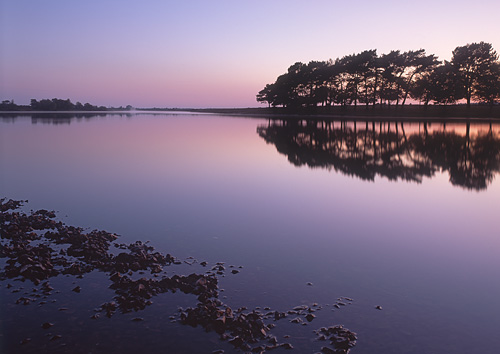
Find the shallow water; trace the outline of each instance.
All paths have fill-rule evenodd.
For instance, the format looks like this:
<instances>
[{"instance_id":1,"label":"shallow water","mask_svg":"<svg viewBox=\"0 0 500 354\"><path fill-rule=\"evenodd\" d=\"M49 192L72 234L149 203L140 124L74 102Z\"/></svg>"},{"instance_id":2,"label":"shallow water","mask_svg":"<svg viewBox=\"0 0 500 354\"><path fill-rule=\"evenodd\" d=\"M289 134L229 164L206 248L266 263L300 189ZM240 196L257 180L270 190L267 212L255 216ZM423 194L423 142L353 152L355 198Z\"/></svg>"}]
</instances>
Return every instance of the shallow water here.
<instances>
[{"instance_id":1,"label":"shallow water","mask_svg":"<svg viewBox=\"0 0 500 354\"><path fill-rule=\"evenodd\" d=\"M284 311L300 304L320 303L324 307L308 326L285 323L273 331L280 338L287 333L297 352L317 352L321 348L311 330L341 323L359 335L353 353L497 353L500 349L500 284L497 273L500 268L498 218L500 207L500 124L419 122L287 121L210 115L140 113L127 115L77 116L44 115L0 116L0 197L29 200L27 209L54 209L66 224L119 233L123 242L150 240L157 250L180 257L244 266L240 273L219 279L225 301L229 306L268 307ZM59 279L61 290L58 306L14 305L16 297L2 283L1 342L5 352L29 351L122 352L165 350L174 353L233 351L228 343L219 341L216 334L169 322L168 317L179 307L194 306L194 299L174 293L155 297L154 304L138 314L118 316L94 322L88 319L93 308L114 296L104 285L102 273L82 278L82 294L75 295L63 279ZM56 323L65 323L65 347L47 340L40 326L49 316ZM351 304L336 310L332 306L340 295L354 299ZM18 343L29 334L33 343L20 347ZM129 320L140 314L144 322L134 323ZM63 301L71 311L58 312Z\"/></svg>"}]
</instances>

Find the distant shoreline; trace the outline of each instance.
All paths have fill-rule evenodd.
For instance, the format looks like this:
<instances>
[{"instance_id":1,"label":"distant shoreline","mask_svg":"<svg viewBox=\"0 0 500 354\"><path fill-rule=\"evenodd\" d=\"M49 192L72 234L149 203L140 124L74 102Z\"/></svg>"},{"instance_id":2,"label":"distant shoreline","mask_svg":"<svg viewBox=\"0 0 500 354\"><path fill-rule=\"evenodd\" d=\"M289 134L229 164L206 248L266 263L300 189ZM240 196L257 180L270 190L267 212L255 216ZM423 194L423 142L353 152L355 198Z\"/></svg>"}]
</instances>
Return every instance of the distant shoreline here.
<instances>
[{"instance_id":1,"label":"distant shoreline","mask_svg":"<svg viewBox=\"0 0 500 354\"><path fill-rule=\"evenodd\" d=\"M0 115L8 115L38 114L42 115L51 114L101 115L110 114L123 114L175 112L207 113L231 116L280 119L285 118L306 118L364 120L368 119L385 120L434 120L458 121L471 120L477 121L484 120L488 121L495 120L500 120L500 105L490 106L479 105L468 108L464 105L431 105L427 106L421 105L407 105L403 106L374 106L343 107L339 106L321 107L304 107L296 109L278 107L262 108L137 108L129 110L85 111L64 111L60 110L50 111L36 111L32 110L18 111L0 111Z\"/></svg>"},{"instance_id":2,"label":"distant shoreline","mask_svg":"<svg viewBox=\"0 0 500 354\"><path fill-rule=\"evenodd\" d=\"M500 106L473 106L468 108L464 105L450 105L446 106L436 105L427 106L421 105L406 105L404 106L374 106L342 107L338 106L324 107L313 107L293 109L277 107L271 108L229 108L183 109L186 111L232 115L259 116L288 117L347 118L374 118L381 119L385 118L394 119L419 119L424 118L441 119L445 118L454 119L500 119Z\"/></svg>"}]
</instances>

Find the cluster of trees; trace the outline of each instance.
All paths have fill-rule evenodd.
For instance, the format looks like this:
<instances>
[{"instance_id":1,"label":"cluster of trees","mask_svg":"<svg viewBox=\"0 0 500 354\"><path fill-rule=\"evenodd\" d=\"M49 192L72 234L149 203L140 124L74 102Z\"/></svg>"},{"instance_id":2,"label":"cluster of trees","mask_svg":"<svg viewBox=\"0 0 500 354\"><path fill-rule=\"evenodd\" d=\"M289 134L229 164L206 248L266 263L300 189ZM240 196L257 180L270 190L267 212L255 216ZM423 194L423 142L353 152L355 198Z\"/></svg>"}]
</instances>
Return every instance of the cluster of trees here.
<instances>
[{"instance_id":1,"label":"cluster of trees","mask_svg":"<svg viewBox=\"0 0 500 354\"><path fill-rule=\"evenodd\" d=\"M14 103L14 100L4 100L0 102L0 111L107 111L111 110L116 111L131 110L134 108L130 105L125 107L121 106L117 108L112 107L108 108L104 106L96 106L89 103L83 104L79 102L73 103L68 99L64 100L62 99L55 98L51 99L42 99L39 101L31 98L30 105L18 105Z\"/></svg>"},{"instance_id":2,"label":"cluster of trees","mask_svg":"<svg viewBox=\"0 0 500 354\"><path fill-rule=\"evenodd\" d=\"M434 54L427 55L424 49L404 52L398 50L378 56L376 50L369 50L328 61L312 61L307 64L298 62L289 67L286 73L278 77L274 83L266 85L257 95L257 101L266 103L270 106L297 107L308 106L355 105L404 105L409 98L425 103L451 104L464 99L469 107L472 101L493 104L500 99L500 64L498 55L490 43L480 42L458 47L453 51L451 61L440 62Z\"/></svg>"},{"instance_id":3,"label":"cluster of trees","mask_svg":"<svg viewBox=\"0 0 500 354\"><path fill-rule=\"evenodd\" d=\"M18 110L19 106L14 103L14 100L3 100L0 104L0 110Z\"/></svg>"},{"instance_id":4,"label":"cluster of trees","mask_svg":"<svg viewBox=\"0 0 500 354\"><path fill-rule=\"evenodd\" d=\"M83 104L79 102L74 104L68 99L64 100L55 98L53 99L43 99L39 101L35 99L31 99L30 106L32 110L43 111L98 111L104 111L108 109L104 106L95 106L88 103Z\"/></svg>"}]
</instances>

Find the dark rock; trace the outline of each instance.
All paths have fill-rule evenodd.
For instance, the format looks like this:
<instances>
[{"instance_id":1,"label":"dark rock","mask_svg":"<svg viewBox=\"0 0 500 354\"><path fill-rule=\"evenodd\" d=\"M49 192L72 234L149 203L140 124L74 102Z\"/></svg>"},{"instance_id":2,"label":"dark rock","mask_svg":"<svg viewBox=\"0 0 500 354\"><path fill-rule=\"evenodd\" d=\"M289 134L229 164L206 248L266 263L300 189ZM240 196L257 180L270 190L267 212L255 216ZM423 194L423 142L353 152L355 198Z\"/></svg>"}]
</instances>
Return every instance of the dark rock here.
<instances>
[{"instance_id":1,"label":"dark rock","mask_svg":"<svg viewBox=\"0 0 500 354\"><path fill-rule=\"evenodd\" d=\"M269 336L268 337L268 342L274 345L276 345L278 342L277 338L275 337L277 336L271 335Z\"/></svg>"},{"instance_id":2,"label":"dark rock","mask_svg":"<svg viewBox=\"0 0 500 354\"><path fill-rule=\"evenodd\" d=\"M266 348L266 346L262 345L258 346L257 346L251 349L253 350L250 350L254 353L261 353L265 352Z\"/></svg>"},{"instance_id":3,"label":"dark rock","mask_svg":"<svg viewBox=\"0 0 500 354\"><path fill-rule=\"evenodd\" d=\"M243 344L244 343L243 339L238 336L237 336L228 341L234 346L237 347L241 347Z\"/></svg>"},{"instance_id":4,"label":"dark rock","mask_svg":"<svg viewBox=\"0 0 500 354\"><path fill-rule=\"evenodd\" d=\"M307 316L305 317L308 322L311 322L316 316L312 314L307 314L309 315L305 315Z\"/></svg>"},{"instance_id":5,"label":"dark rock","mask_svg":"<svg viewBox=\"0 0 500 354\"><path fill-rule=\"evenodd\" d=\"M346 354L351 348L355 346L357 338L356 333L352 332L340 325L336 326L332 326L327 328L323 327L316 331L318 334L318 340L324 340L323 336L330 340L331 344L335 348L333 349L325 346L321 349L322 353L335 353L339 354L342 353Z\"/></svg>"},{"instance_id":6,"label":"dark rock","mask_svg":"<svg viewBox=\"0 0 500 354\"><path fill-rule=\"evenodd\" d=\"M71 290L74 292L80 293L81 291L81 287L79 286L77 286Z\"/></svg>"},{"instance_id":7,"label":"dark rock","mask_svg":"<svg viewBox=\"0 0 500 354\"><path fill-rule=\"evenodd\" d=\"M41 327L44 329L47 329L53 326L53 324L48 322L44 322L46 323L43 323Z\"/></svg>"},{"instance_id":8,"label":"dark rock","mask_svg":"<svg viewBox=\"0 0 500 354\"><path fill-rule=\"evenodd\" d=\"M287 317L287 314L283 312L275 311L274 314L274 320L276 321L283 318Z\"/></svg>"},{"instance_id":9,"label":"dark rock","mask_svg":"<svg viewBox=\"0 0 500 354\"><path fill-rule=\"evenodd\" d=\"M18 304L29 305L32 300L33 302L33 299L31 298L24 297L20 297L20 298L16 300L16 304Z\"/></svg>"},{"instance_id":10,"label":"dark rock","mask_svg":"<svg viewBox=\"0 0 500 354\"><path fill-rule=\"evenodd\" d=\"M375 307L375 308L379 310L382 310L382 307L378 305Z\"/></svg>"}]
</instances>

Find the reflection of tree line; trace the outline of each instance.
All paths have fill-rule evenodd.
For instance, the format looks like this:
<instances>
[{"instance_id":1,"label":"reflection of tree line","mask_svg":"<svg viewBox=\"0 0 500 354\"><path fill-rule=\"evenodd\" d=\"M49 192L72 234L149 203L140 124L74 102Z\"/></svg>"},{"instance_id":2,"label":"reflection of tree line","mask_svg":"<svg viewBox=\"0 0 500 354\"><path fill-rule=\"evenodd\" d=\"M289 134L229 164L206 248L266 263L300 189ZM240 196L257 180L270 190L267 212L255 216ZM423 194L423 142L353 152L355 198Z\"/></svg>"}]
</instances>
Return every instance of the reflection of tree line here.
<instances>
[{"instance_id":1,"label":"reflection of tree line","mask_svg":"<svg viewBox=\"0 0 500 354\"><path fill-rule=\"evenodd\" d=\"M498 129L494 130L491 123L484 132L471 133L470 123L461 124L466 133L460 134L453 130L446 129L446 124L440 124L440 130L430 130L430 123L419 123L417 131L411 131L415 123L393 122L347 122L311 120L275 120L257 128L258 134L269 143L276 145L278 151L286 155L291 163L297 166L306 165L312 168L317 167L331 169L372 182L377 175L393 180L402 180L420 182L424 176L431 177L439 170L448 171L451 183L469 189L481 190L486 188L500 170L500 134Z\"/></svg>"},{"instance_id":2,"label":"reflection of tree line","mask_svg":"<svg viewBox=\"0 0 500 354\"><path fill-rule=\"evenodd\" d=\"M49 113L29 113L19 114L15 113L11 114L0 114L0 120L6 122L14 122L18 119L23 118L31 118L32 124L51 124L56 125L65 124L69 124L76 120L77 121L87 121L93 118L102 118L111 115L123 117L130 117L133 115L129 113L116 113L112 112L100 113L64 113L53 112Z\"/></svg>"}]
</instances>

